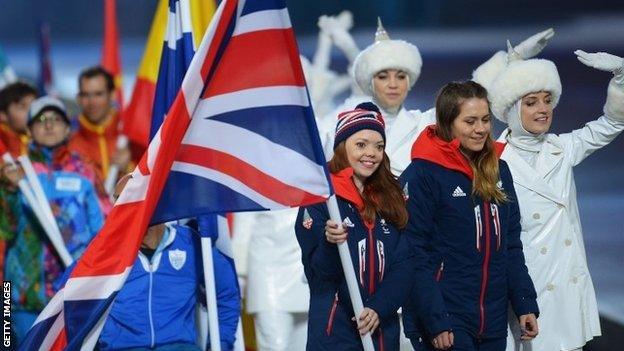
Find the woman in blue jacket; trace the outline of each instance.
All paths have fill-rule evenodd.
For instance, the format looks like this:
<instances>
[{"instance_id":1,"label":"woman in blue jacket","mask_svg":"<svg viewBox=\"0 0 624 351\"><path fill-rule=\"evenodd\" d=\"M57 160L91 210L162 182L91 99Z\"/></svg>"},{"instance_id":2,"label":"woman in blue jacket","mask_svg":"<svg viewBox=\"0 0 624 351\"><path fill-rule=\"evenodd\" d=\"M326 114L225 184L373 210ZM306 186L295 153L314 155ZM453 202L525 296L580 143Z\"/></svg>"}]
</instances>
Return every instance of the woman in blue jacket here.
<instances>
[{"instance_id":1,"label":"woman in blue jacket","mask_svg":"<svg viewBox=\"0 0 624 351\"><path fill-rule=\"evenodd\" d=\"M397 311L409 294L413 272L412 255L407 245L402 244L398 230L408 222L402 190L390 170L389 160L384 151L385 143L384 121L377 107L371 103L364 103L357 106L355 110L339 114L334 146L335 154L329 163L329 167L341 214L345 221L340 225L331 221L325 204L314 205L300 209L295 227L297 238L302 250L302 259L310 290L310 308L307 345L307 350L362 350L359 334L371 333L376 350L399 350L399 323ZM348 243L365 309L356 322L340 261L336 244L344 241Z\"/></svg>"},{"instance_id":2,"label":"woman in blue jacket","mask_svg":"<svg viewBox=\"0 0 624 351\"><path fill-rule=\"evenodd\" d=\"M428 255L427 267L430 280L435 281L433 290L425 290L416 285L411 299L404 308L405 332L417 350L429 349L478 350L505 350L507 328L507 310L509 303L519 319L524 338L534 338L538 333L536 293L525 264L520 237L520 216L511 174L505 162L500 160L496 145L491 136L491 119L486 90L479 84L469 81L448 84L440 90L436 103L437 127L429 127L419 136L412 149L412 162L401 177L402 186L409 196L407 206L409 220L404 232L414 248L425 250Z\"/></svg>"}]
</instances>

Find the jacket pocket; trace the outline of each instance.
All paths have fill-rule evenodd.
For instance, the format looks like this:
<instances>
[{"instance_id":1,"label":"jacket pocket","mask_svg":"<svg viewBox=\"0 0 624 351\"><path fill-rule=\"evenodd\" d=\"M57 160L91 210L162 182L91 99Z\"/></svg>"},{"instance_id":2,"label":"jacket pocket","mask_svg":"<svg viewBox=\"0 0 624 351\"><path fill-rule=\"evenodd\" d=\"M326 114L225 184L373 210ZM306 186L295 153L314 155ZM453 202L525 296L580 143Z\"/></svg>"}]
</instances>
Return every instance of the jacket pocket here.
<instances>
[{"instance_id":1,"label":"jacket pocket","mask_svg":"<svg viewBox=\"0 0 624 351\"><path fill-rule=\"evenodd\" d=\"M500 250L501 242L501 236L502 234L501 225L498 206L495 204L491 204L491 210L492 218L494 223L495 235L497 244L496 245L496 250L498 251Z\"/></svg>"},{"instance_id":2,"label":"jacket pocket","mask_svg":"<svg viewBox=\"0 0 624 351\"><path fill-rule=\"evenodd\" d=\"M444 261L442 261L439 266L437 271L435 275L435 280L438 282L440 282L443 276L444 265Z\"/></svg>"},{"instance_id":3,"label":"jacket pocket","mask_svg":"<svg viewBox=\"0 0 624 351\"><path fill-rule=\"evenodd\" d=\"M328 320L326 328L326 332L327 336L331 336L332 331L336 312L338 304L338 294L336 291L334 298L329 314Z\"/></svg>"},{"instance_id":4,"label":"jacket pocket","mask_svg":"<svg viewBox=\"0 0 624 351\"><path fill-rule=\"evenodd\" d=\"M477 251L481 252L481 238L483 234L483 227L481 218L481 214L480 205L476 205L474 208L475 221L476 231L476 247Z\"/></svg>"}]
</instances>

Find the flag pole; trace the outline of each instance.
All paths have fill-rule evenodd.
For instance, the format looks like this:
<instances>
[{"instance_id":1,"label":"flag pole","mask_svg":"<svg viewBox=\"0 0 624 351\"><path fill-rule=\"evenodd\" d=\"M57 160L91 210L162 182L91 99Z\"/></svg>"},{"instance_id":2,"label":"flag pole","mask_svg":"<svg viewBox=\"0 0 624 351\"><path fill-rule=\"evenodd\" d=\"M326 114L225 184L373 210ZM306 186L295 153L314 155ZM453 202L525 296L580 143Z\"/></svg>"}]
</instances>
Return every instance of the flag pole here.
<instances>
[{"instance_id":1,"label":"flag pole","mask_svg":"<svg viewBox=\"0 0 624 351\"><path fill-rule=\"evenodd\" d=\"M203 266L207 309L208 313L208 325L210 336L211 351L221 351L220 336L218 317L216 292L214 272L214 268L212 250L212 238L201 236L201 242ZM202 349L206 346L204 345Z\"/></svg>"},{"instance_id":2,"label":"flag pole","mask_svg":"<svg viewBox=\"0 0 624 351\"><path fill-rule=\"evenodd\" d=\"M352 264L349 248L346 241L341 243L337 244L340 258L345 276L350 298L353 308L356 320L358 319L364 309L362 299L356 277L354 268ZM331 220L337 223L343 223L335 193L327 200L327 204ZM362 342L365 351L374 351L374 348L370 332L364 335L360 335Z\"/></svg>"},{"instance_id":3,"label":"flag pole","mask_svg":"<svg viewBox=\"0 0 624 351\"><path fill-rule=\"evenodd\" d=\"M120 170L118 164L114 164L110 166L104 185L105 190L108 195L111 196L113 195L114 187L116 183L118 176ZM128 145L128 139L126 135L120 134L117 139L116 144L116 150L120 150L126 148Z\"/></svg>"}]
</instances>

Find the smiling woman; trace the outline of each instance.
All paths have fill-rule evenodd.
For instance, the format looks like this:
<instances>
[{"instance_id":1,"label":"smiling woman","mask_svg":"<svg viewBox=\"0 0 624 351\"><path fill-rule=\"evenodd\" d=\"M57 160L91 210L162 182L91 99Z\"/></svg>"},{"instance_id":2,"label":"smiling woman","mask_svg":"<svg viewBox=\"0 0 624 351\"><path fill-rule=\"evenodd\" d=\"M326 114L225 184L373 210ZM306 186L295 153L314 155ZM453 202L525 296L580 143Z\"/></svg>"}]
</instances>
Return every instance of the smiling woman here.
<instances>
[{"instance_id":1,"label":"smiling woman","mask_svg":"<svg viewBox=\"0 0 624 351\"><path fill-rule=\"evenodd\" d=\"M527 254L527 265L539 293L537 299L541 311L540 320L542 336L522 345L517 341L520 331L512 324L507 350L579 350L593 337L601 334L596 298L586 259L573 168L595 151L611 142L624 130L624 59L605 53L589 54L579 50L575 52L582 63L598 69L613 72L614 77L609 84L603 116L587 123L581 128L568 133L558 134L548 133L562 89L559 75L554 62L541 59L519 60L512 49L508 52L508 63L501 68L489 88L493 112L498 119L509 124L499 139L508 142L501 157L507 161L517 184L522 223L521 237Z\"/></svg>"},{"instance_id":2,"label":"smiling woman","mask_svg":"<svg viewBox=\"0 0 624 351\"><path fill-rule=\"evenodd\" d=\"M511 175L504 161L498 159L491 133L491 124L486 90L479 84L469 81L449 83L440 90L436 102L437 126L428 127L417 140L412 149L412 162L401 176L401 183L407 191L409 220L404 232L411 242L412 248L425 250L428 257L423 263L429 271L428 277L435 280L433 289L427 289L420 280L404 310L405 331L416 350L449 349L471 351L478 344L479 350L503 350L506 342L508 304L511 304L525 333L523 339L531 339L538 334L536 293L526 268L520 240L520 217Z\"/></svg>"},{"instance_id":3,"label":"smiling woman","mask_svg":"<svg viewBox=\"0 0 624 351\"><path fill-rule=\"evenodd\" d=\"M377 349L387 348L393 350L399 349L399 321L397 311L407 297L413 283L410 279L416 266L412 262L412 254L398 231L408 221L402 191L390 170L389 156L384 152L386 138L383 118L377 107L371 103L364 103L339 115L335 134L334 155L328 164L341 215L346 218L342 224L330 221L326 204L319 204L300 209L295 229L302 252L302 260L310 289L310 308L307 350L356 350L362 348L358 333L363 335L370 332ZM364 300L364 310L355 323L352 322L353 311L336 245L345 242L349 247L352 263L358 272L360 291Z\"/></svg>"}]
</instances>

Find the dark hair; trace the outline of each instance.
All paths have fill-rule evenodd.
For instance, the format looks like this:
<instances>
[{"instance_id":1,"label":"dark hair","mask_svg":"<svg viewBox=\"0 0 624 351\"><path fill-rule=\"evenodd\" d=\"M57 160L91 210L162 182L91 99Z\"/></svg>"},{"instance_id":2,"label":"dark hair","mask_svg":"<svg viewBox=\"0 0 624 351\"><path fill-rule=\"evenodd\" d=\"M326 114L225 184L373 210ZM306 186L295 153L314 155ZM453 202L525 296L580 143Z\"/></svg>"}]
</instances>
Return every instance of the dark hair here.
<instances>
[{"instance_id":1,"label":"dark hair","mask_svg":"<svg viewBox=\"0 0 624 351\"><path fill-rule=\"evenodd\" d=\"M37 92L35 88L31 85L24 82L19 81L10 84L6 86L0 90L0 111L4 112L8 112L8 109L11 104L19 102L23 97L30 95L37 97Z\"/></svg>"},{"instance_id":2,"label":"dark hair","mask_svg":"<svg viewBox=\"0 0 624 351\"><path fill-rule=\"evenodd\" d=\"M408 216L402 190L396 178L391 172L390 167L390 163L388 155L384 152L382 161L379 167L370 177L366 179L362 196L364 204L363 218L367 221L374 221L377 213L401 230L407 224ZM345 141L343 141L335 148L333 156L328 165L331 173L337 173L350 166L347 156Z\"/></svg>"},{"instance_id":3,"label":"dark hair","mask_svg":"<svg viewBox=\"0 0 624 351\"><path fill-rule=\"evenodd\" d=\"M110 92L114 91L115 87L114 80L113 76L106 70L100 66L92 66L94 67L89 67L85 69L80 73L78 81L79 87L79 91L83 79L89 79L101 76L105 78L107 91Z\"/></svg>"},{"instance_id":4,"label":"dark hair","mask_svg":"<svg viewBox=\"0 0 624 351\"><path fill-rule=\"evenodd\" d=\"M488 93L486 89L478 83L471 81L466 81L462 82L450 82L440 89L436 101L436 133L438 137L448 142L453 141L452 128L453 121L460 115L462 105L467 99L474 98L487 100ZM484 147L480 152L474 154L469 160L474 175L473 182L473 193L488 201L504 202L506 199L506 195L497 185L499 178L498 156L494 148L494 141L489 131Z\"/></svg>"}]
</instances>

